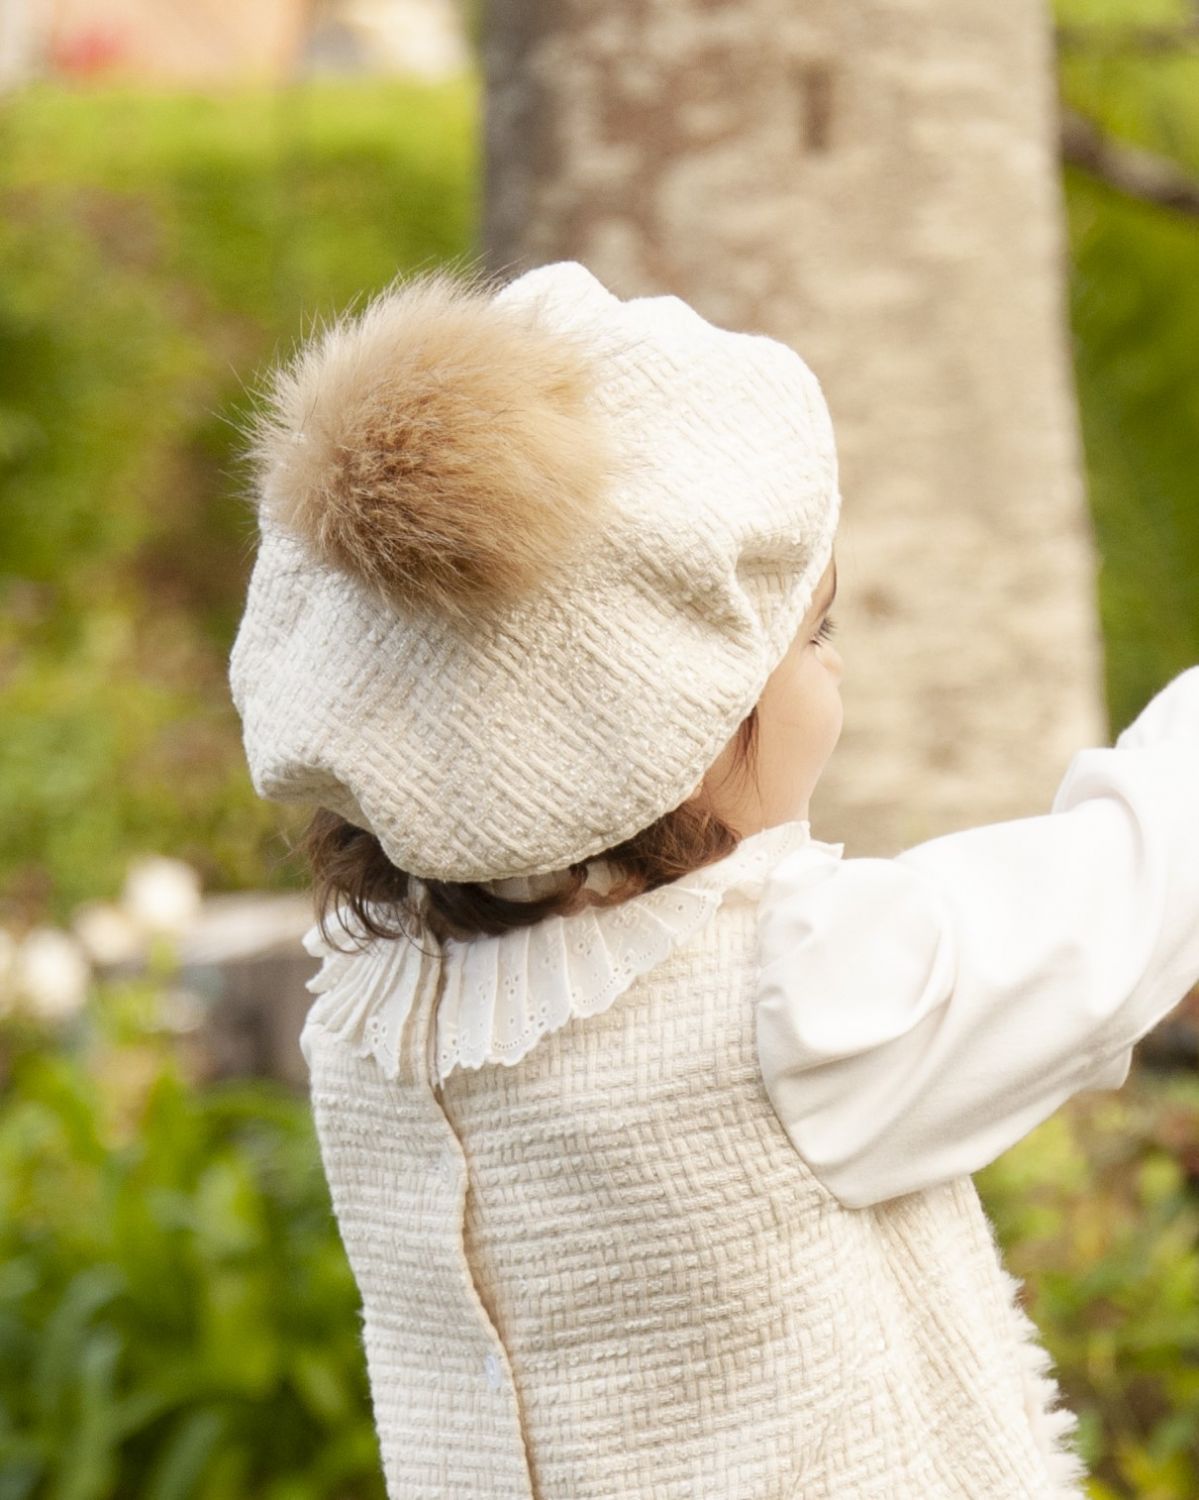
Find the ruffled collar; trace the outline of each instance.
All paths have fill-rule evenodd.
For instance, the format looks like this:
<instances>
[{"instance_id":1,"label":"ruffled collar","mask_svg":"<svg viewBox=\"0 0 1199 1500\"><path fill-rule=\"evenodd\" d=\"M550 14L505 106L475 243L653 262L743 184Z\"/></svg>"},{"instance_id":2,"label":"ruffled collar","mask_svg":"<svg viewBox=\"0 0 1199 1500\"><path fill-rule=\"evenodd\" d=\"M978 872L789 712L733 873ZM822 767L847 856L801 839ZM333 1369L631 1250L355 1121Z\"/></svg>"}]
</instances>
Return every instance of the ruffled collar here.
<instances>
[{"instance_id":1,"label":"ruffled collar","mask_svg":"<svg viewBox=\"0 0 1199 1500\"><path fill-rule=\"evenodd\" d=\"M433 1078L438 1086L456 1069L519 1062L543 1036L574 1019L605 1011L636 979L662 961L673 948L686 941L734 890L756 899L769 870L782 858L805 846L825 857L840 858L844 846L812 839L808 819L776 824L746 838L725 858L610 908L589 908L495 936L436 944L427 938L423 949L404 939L377 940L356 952L341 952L325 943L315 925L303 936L305 950L323 963L307 987L315 996L299 1041L308 1061L309 1026L321 1026L364 1057L373 1055L388 1078L397 1077L403 1028L430 961L443 970L444 982L437 1009ZM355 930L336 915L329 924L335 944L348 947ZM529 882L503 881L505 894L528 895L534 888L535 876ZM596 884L607 879L602 866Z\"/></svg>"}]
</instances>

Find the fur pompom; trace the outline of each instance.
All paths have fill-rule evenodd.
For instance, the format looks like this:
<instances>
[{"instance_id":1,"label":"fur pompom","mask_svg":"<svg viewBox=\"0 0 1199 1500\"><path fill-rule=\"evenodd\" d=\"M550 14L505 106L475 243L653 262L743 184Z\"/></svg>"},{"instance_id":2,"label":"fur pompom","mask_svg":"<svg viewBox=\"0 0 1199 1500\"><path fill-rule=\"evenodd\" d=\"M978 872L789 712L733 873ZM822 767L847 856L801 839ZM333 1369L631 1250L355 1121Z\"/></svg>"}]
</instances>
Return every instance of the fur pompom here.
<instances>
[{"instance_id":1,"label":"fur pompom","mask_svg":"<svg viewBox=\"0 0 1199 1500\"><path fill-rule=\"evenodd\" d=\"M481 278L459 280L441 270L392 286L356 316L342 315L276 373L250 442L261 500L276 520L306 541L315 555L378 588L397 606L463 616L483 605L505 603L525 592L559 564L593 524L611 474L604 427L589 398L593 383L586 353L578 341L538 324L534 309L497 304Z\"/></svg>"}]
</instances>

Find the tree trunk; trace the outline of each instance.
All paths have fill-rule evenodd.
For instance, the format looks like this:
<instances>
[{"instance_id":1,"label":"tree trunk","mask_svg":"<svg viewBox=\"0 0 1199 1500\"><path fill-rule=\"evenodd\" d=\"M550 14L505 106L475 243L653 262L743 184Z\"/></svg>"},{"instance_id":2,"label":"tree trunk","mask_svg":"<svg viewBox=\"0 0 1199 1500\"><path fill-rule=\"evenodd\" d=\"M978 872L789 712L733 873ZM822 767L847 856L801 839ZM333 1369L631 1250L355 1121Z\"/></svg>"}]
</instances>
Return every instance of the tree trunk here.
<instances>
[{"instance_id":1,"label":"tree trunk","mask_svg":"<svg viewBox=\"0 0 1199 1500\"><path fill-rule=\"evenodd\" d=\"M1050 25L1040 0L958 5L949 0L868 0L862 5L745 0L735 7L696 0L491 0L484 37L486 81L484 252L489 268L513 272L564 257L581 260L622 297L673 291L719 325L763 331L796 347L822 380L838 434L844 505L838 552L846 730L813 802L813 832L846 843L847 854L885 854L956 827L1044 811L1074 749L1105 740L1092 535L1080 480L1079 440L1062 305L1063 247Z\"/></svg>"}]
</instances>

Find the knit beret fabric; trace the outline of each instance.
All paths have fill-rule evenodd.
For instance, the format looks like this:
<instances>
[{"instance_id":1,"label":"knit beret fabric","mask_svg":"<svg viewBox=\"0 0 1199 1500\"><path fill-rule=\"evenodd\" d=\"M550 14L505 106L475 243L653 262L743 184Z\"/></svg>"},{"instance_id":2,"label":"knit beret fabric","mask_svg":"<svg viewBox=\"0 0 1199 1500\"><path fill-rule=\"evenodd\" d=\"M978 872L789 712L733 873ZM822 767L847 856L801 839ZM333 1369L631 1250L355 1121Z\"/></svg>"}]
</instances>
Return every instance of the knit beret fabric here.
<instances>
[{"instance_id":1,"label":"knit beret fabric","mask_svg":"<svg viewBox=\"0 0 1199 1500\"><path fill-rule=\"evenodd\" d=\"M395 606L348 573L320 559L264 509L259 513L259 548L229 669L252 779L262 797L327 807L375 834L392 863L420 878L460 881L492 880L552 872L611 848L684 802L747 715L794 637L832 552L840 505L832 426L817 380L794 350L763 335L719 330L674 296L619 300L579 263L565 262L530 271L495 293L496 303L533 310L539 323L585 345L595 365L594 408L616 444L608 520L560 570L529 594L476 617L459 619Z\"/></svg>"}]
</instances>

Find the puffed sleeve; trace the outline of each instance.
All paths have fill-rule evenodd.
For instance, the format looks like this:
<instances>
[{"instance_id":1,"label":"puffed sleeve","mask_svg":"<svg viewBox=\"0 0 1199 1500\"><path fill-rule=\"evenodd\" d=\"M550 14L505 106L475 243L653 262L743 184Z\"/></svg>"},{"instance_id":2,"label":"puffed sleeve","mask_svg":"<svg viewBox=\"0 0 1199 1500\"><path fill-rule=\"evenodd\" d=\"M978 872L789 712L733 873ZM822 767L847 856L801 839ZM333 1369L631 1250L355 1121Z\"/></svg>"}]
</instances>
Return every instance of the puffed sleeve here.
<instances>
[{"instance_id":1,"label":"puffed sleeve","mask_svg":"<svg viewBox=\"0 0 1199 1500\"><path fill-rule=\"evenodd\" d=\"M1082 750L1071 763L1048 813L941 836L889 858L832 859L819 846L802 848L778 863L765 883L759 905L761 973L756 1018L759 1065L771 1103L794 1146L825 1186L847 1207L862 1207L974 1172L1019 1140L1076 1092L1117 1087L1127 1078L1133 1045L1199 983L1199 669L1196 665L1165 687L1111 747Z\"/></svg>"}]
</instances>

